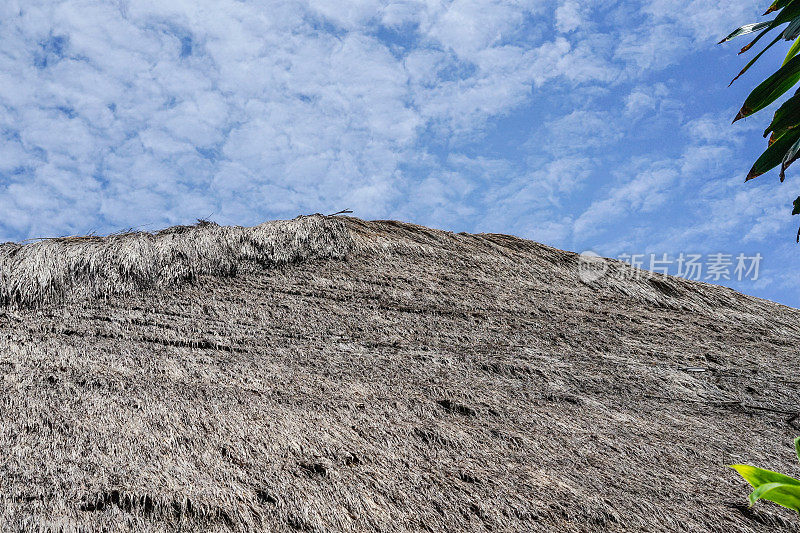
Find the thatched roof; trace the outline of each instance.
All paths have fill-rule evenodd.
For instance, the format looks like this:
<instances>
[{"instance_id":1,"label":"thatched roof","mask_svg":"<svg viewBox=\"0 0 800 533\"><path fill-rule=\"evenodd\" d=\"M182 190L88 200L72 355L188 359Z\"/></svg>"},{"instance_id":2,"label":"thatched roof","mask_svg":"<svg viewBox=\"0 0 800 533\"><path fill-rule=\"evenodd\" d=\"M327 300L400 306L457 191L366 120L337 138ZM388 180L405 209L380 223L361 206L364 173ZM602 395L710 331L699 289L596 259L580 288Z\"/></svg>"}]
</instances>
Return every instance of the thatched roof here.
<instances>
[{"instance_id":1,"label":"thatched roof","mask_svg":"<svg viewBox=\"0 0 800 533\"><path fill-rule=\"evenodd\" d=\"M662 276L647 280L605 276L589 284L579 281L576 255L509 236L454 234L402 223L314 216L243 229L210 224L106 237L56 239L0 248L0 524L3 530L116 530L433 531L717 531L798 530L798 518L769 503L746 509L747 487L726 464L744 462L797 473L790 439L800 432L787 422L799 408L797 394L800 371L800 312L720 287ZM627 268L613 262L613 273Z\"/></svg>"}]
</instances>

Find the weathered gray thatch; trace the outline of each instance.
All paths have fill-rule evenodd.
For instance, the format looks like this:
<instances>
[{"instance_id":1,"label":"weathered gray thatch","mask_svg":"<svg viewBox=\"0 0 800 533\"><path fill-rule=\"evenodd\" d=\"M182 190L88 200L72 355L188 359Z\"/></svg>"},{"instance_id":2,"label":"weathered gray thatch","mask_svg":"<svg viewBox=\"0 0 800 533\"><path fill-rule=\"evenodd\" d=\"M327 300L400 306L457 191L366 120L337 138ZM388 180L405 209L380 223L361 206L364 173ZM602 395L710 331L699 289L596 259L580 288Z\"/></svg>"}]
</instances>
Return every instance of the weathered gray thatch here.
<instances>
[{"instance_id":1,"label":"weathered gray thatch","mask_svg":"<svg viewBox=\"0 0 800 533\"><path fill-rule=\"evenodd\" d=\"M68 295L74 299L87 296L104 298L152 289L168 289L204 275L231 276L236 274L241 264L251 262L267 267L322 257L343 257L352 247L352 240L343 225L327 223L322 216L310 216L288 221L269 222L252 228L224 227L203 221L192 227L178 226L152 234L143 232L124 233L105 237L72 237L42 240L28 245L9 243L0 246L0 305L36 307L61 301Z\"/></svg>"},{"instance_id":2,"label":"weathered gray thatch","mask_svg":"<svg viewBox=\"0 0 800 533\"><path fill-rule=\"evenodd\" d=\"M800 312L719 287L667 277L621 280L608 276L588 285L577 280L577 255L508 236L454 234L402 223L312 216L245 229L204 224L156 233L49 240L0 248L0 529L5 530L104 530L445 531L798 531L798 518L769 503L747 510L746 487L725 464L746 462L797 473L790 441L799 432L787 422L798 407Z\"/></svg>"}]
</instances>

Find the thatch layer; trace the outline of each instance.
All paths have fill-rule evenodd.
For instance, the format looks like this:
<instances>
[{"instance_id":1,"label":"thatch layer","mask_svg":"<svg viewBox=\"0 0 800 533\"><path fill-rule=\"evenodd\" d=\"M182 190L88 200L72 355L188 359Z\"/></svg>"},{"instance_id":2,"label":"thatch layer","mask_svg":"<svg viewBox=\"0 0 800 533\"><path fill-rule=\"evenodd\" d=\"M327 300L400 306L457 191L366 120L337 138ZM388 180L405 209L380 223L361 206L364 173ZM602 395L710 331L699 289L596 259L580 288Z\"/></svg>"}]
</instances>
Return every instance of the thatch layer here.
<instances>
[{"instance_id":1,"label":"thatch layer","mask_svg":"<svg viewBox=\"0 0 800 533\"><path fill-rule=\"evenodd\" d=\"M205 226L83 243L53 240L36 253L17 247L30 264L8 253L3 268L8 306L0 311L0 529L40 531L229 531L689 531L736 532L800 530L795 516L769 504L746 508L746 485L725 464L745 461L787 472L796 471L791 444L800 370L800 312L719 287L667 277L620 279L609 276L585 284L576 276L577 255L507 236L454 234L401 223L313 217L248 229ZM174 254L147 252L152 261L134 260L123 250L164 239ZM140 265L113 269L90 259L97 249L118 265Z\"/></svg>"},{"instance_id":2,"label":"thatch layer","mask_svg":"<svg viewBox=\"0 0 800 533\"><path fill-rule=\"evenodd\" d=\"M344 224L339 220L319 215L299 217L293 220L268 222L252 228L236 227L222 227L214 223L200 222L194 226L178 226L154 233L132 232L103 237L72 237L48 239L25 245L10 243L0 245L0 306L38 307L62 301L68 295L72 298L91 297L100 298L155 289L170 289L203 275L233 276L243 262L255 262L266 266L283 264L321 257L343 257L353 246Z\"/></svg>"}]
</instances>

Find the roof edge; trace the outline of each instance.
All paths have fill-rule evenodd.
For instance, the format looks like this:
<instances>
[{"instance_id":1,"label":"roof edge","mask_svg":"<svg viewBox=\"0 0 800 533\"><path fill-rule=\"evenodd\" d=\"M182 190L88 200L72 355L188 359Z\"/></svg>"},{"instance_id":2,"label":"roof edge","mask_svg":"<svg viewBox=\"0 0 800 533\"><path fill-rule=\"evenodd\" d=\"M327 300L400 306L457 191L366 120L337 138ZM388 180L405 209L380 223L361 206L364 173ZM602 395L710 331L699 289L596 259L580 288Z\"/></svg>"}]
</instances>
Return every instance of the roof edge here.
<instances>
[{"instance_id":1,"label":"roof edge","mask_svg":"<svg viewBox=\"0 0 800 533\"><path fill-rule=\"evenodd\" d=\"M33 308L59 303L67 299L84 297L101 298L150 290L177 287L204 275L233 276L243 262L251 261L267 267L322 258L343 258L353 249L353 240L344 222L336 218L316 214L288 220L267 222L253 227L223 226L203 221L191 226L177 226L156 232L130 232L106 236L66 237L39 240L28 244L16 243L0 244L0 307Z\"/></svg>"}]
</instances>

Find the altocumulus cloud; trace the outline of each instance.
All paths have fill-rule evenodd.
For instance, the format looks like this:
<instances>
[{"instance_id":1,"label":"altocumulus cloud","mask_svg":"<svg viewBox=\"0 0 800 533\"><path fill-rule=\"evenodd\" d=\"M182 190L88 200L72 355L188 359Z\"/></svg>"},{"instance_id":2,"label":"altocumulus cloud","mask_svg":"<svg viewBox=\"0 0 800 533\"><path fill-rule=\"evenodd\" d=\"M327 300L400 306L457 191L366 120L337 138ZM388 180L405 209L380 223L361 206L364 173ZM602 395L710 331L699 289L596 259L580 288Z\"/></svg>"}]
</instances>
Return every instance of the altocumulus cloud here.
<instances>
[{"instance_id":1,"label":"altocumulus cloud","mask_svg":"<svg viewBox=\"0 0 800 533\"><path fill-rule=\"evenodd\" d=\"M650 0L578 2L574 0L309 0L305 1L185 0L6 0L0 4L0 240L190 222L206 215L222 223L251 224L271 218L352 207L360 217L394 217L453 229L513 232L563 247L614 251L624 245L674 244L683 233L700 247L741 234L757 244L790 229L791 221L770 211L777 202L761 184L744 190L738 182L750 156L740 138L755 131L741 128L727 138L709 138L743 92L712 98L707 75L727 75L737 64L730 49L705 58L714 39L764 9L759 2ZM721 186L709 188L699 173L718 174ZM725 205L747 206L746 215L725 213ZM724 225L707 219L710 214L726 219ZM698 67L698 61L714 62L714 68Z\"/></svg>"},{"instance_id":2,"label":"altocumulus cloud","mask_svg":"<svg viewBox=\"0 0 800 533\"><path fill-rule=\"evenodd\" d=\"M367 2L199 2L11 1L0 6L2 44L0 98L3 108L2 192L3 232L10 237L87 229L87 224L103 228L178 222L213 213L224 221L249 223L266 217L350 206L366 217L395 210L416 177L403 172L403 163L425 159L420 136L430 129L435 137L476 130L486 119L524 101L532 83L555 75L538 39L527 38L540 2L389 3Z\"/></svg>"}]
</instances>

